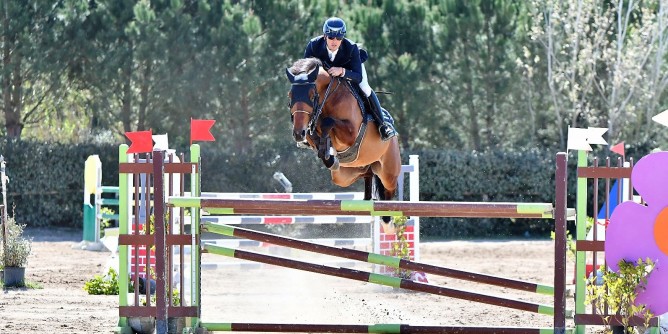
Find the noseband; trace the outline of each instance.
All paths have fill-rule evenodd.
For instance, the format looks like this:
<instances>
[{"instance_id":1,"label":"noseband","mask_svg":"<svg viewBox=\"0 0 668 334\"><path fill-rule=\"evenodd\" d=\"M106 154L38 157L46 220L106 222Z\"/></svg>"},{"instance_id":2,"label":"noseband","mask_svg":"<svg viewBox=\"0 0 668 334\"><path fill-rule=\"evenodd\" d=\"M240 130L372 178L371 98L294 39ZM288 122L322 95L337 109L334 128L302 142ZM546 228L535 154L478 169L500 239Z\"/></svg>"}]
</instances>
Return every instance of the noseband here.
<instances>
[{"instance_id":1,"label":"noseband","mask_svg":"<svg viewBox=\"0 0 668 334\"><path fill-rule=\"evenodd\" d=\"M315 133L316 122L322 112L322 109L330 95L340 86L340 78L333 78L333 76L328 85L322 102L319 104L319 95L317 91L315 82L311 83L307 82L292 83L292 87L299 86L312 86L305 90L300 90L298 95L293 93L289 106L291 110L295 103L299 102L303 102L313 109L310 112L305 110L297 110L291 111L291 117L293 120L296 113L306 113L310 118L308 126L309 132L311 134ZM314 89L315 93L312 100L308 98L308 93L311 88ZM332 83L336 81L336 86L332 90Z\"/></svg>"}]
</instances>

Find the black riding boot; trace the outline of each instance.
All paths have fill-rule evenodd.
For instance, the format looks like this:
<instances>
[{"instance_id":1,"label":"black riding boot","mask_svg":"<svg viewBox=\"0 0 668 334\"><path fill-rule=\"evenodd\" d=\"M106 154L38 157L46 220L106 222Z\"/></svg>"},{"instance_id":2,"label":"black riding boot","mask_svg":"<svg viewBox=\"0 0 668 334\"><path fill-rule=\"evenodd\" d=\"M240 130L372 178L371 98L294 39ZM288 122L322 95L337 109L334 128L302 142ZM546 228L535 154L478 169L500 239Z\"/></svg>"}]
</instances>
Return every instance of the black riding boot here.
<instances>
[{"instance_id":1,"label":"black riding boot","mask_svg":"<svg viewBox=\"0 0 668 334\"><path fill-rule=\"evenodd\" d=\"M379 126L378 128L380 135L382 141L386 141L398 134L392 124L383 120L382 111L381 106L375 91L372 90L369 98L371 106L370 111L375 121Z\"/></svg>"}]
</instances>

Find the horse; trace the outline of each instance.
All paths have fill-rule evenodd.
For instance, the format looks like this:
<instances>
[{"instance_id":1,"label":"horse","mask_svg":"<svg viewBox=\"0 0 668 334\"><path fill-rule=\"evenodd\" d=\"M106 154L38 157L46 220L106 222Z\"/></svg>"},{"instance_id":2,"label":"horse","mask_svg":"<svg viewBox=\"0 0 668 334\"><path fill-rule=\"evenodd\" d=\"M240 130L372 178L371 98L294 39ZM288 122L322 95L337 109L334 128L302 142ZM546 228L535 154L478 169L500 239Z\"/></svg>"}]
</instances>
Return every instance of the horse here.
<instances>
[{"instance_id":1,"label":"horse","mask_svg":"<svg viewBox=\"0 0 668 334\"><path fill-rule=\"evenodd\" d=\"M369 121L363 113L360 105L353 92L357 85L348 83L343 78L330 76L318 58L298 59L290 68L286 68L286 74L291 84L291 88L288 95L290 101L289 105L292 123L292 135L298 146L311 148L317 152L318 156L330 171L332 183L342 187L348 187L361 178L365 180L365 199L393 200L395 195L401 170L401 158L398 140L396 136L387 141L382 141L377 126L366 126ZM390 216L382 216L382 225L385 233L394 233L394 225Z\"/></svg>"}]
</instances>

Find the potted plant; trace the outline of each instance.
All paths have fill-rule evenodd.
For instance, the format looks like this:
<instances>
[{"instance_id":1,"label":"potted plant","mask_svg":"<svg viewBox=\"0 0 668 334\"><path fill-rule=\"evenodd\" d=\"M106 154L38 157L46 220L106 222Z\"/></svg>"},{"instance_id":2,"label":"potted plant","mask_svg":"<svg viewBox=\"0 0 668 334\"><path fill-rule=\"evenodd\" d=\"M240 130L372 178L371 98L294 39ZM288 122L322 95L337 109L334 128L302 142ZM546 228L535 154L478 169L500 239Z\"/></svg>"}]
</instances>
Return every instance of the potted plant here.
<instances>
[{"instance_id":1,"label":"potted plant","mask_svg":"<svg viewBox=\"0 0 668 334\"><path fill-rule=\"evenodd\" d=\"M14 217L8 217L5 225L6 231L6 239L0 252L0 257L4 270L3 277L5 286L20 286L24 285L25 272L25 268L29 256L31 252L31 238L25 238L23 234L25 225L17 224Z\"/></svg>"}]
</instances>

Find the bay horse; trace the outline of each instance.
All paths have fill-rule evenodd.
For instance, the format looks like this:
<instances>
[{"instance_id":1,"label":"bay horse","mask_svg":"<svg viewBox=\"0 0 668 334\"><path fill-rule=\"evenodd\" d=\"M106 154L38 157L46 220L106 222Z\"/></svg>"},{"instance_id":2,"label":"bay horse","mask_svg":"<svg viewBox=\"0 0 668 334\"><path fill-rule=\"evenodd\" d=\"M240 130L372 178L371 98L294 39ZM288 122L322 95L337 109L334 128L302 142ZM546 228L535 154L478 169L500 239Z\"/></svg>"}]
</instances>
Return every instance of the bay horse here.
<instances>
[{"instance_id":1,"label":"bay horse","mask_svg":"<svg viewBox=\"0 0 668 334\"><path fill-rule=\"evenodd\" d=\"M346 188L362 177L365 181L365 199L393 200L398 184L398 178L401 172L401 159L398 141L396 136L387 141L382 141L376 124L366 125L371 121L366 118L353 92L357 85L348 83L345 79L330 76L318 58L298 59L291 67L285 70L291 85L289 94L291 119L293 124L292 135L298 146L313 148L326 167L330 169L332 183ZM383 216L383 229L389 234L395 230L390 216Z\"/></svg>"}]
</instances>

